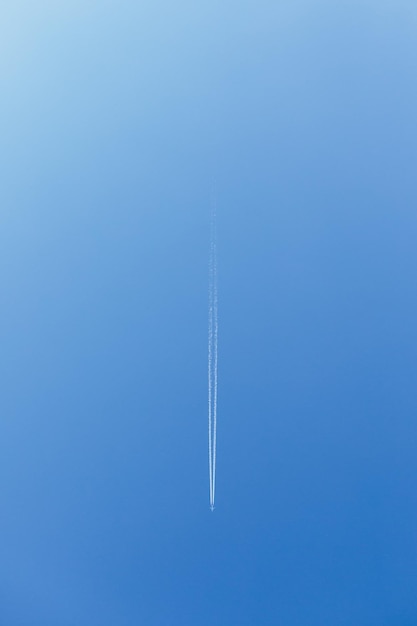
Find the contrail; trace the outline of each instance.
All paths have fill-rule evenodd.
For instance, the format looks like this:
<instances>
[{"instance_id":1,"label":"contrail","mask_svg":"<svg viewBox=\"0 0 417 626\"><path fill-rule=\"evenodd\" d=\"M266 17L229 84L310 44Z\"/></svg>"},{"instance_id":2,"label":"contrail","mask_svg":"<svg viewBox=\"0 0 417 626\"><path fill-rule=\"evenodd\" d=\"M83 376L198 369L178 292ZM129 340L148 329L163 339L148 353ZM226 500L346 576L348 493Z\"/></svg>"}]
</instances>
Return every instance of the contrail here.
<instances>
[{"instance_id":1,"label":"contrail","mask_svg":"<svg viewBox=\"0 0 417 626\"><path fill-rule=\"evenodd\" d=\"M218 383L218 299L217 276L217 248L216 225L216 203L214 198L211 211L210 261L209 262L209 295L208 326L208 418L209 440L209 472L210 494L210 509L214 510L216 471L216 448L217 426L217 405Z\"/></svg>"}]
</instances>

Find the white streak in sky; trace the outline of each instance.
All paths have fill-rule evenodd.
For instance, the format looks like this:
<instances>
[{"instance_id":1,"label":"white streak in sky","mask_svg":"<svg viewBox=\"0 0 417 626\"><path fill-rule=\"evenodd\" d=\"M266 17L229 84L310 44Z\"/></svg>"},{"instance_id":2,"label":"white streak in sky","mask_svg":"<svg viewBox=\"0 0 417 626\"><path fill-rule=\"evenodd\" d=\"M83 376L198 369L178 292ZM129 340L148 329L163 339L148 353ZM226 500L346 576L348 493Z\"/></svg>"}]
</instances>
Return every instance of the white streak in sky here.
<instances>
[{"instance_id":1,"label":"white streak in sky","mask_svg":"<svg viewBox=\"0 0 417 626\"><path fill-rule=\"evenodd\" d=\"M217 252L216 229L216 203L214 199L211 211L210 261L209 262L209 295L208 326L208 419L209 441L209 472L210 494L210 509L214 510L216 471L216 448L217 426L217 404L218 382L218 299L217 276Z\"/></svg>"}]
</instances>

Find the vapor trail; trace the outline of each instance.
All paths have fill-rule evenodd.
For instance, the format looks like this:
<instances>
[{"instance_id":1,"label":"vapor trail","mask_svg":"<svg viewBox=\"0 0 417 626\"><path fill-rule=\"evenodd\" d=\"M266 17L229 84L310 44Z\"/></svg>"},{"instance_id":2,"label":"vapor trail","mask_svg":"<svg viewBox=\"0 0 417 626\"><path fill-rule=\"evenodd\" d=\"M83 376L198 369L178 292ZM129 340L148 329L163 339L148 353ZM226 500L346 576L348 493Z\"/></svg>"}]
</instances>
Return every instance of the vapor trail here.
<instances>
[{"instance_id":1,"label":"vapor trail","mask_svg":"<svg viewBox=\"0 0 417 626\"><path fill-rule=\"evenodd\" d=\"M210 493L210 508L214 510L216 471L216 449L217 427L217 405L218 383L218 299L217 276L217 252L216 229L216 203L213 201L211 212L210 260L209 263L209 289L208 332L208 418L209 440L209 471Z\"/></svg>"}]
</instances>

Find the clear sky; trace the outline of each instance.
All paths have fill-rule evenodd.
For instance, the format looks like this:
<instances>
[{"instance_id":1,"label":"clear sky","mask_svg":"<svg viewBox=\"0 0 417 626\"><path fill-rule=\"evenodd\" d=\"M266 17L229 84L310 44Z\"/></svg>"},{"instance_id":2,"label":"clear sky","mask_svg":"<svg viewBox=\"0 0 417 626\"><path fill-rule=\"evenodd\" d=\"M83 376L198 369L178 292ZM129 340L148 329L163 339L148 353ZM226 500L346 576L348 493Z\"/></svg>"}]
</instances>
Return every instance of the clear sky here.
<instances>
[{"instance_id":1,"label":"clear sky","mask_svg":"<svg viewBox=\"0 0 417 626\"><path fill-rule=\"evenodd\" d=\"M155 1L112 0L4 0L0 10L0 624L8 626L411 626L417 625L417 6L414 0ZM209 511L207 428L207 315L210 199L214 179L217 187L219 288L219 384L216 510Z\"/></svg>"}]
</instances>

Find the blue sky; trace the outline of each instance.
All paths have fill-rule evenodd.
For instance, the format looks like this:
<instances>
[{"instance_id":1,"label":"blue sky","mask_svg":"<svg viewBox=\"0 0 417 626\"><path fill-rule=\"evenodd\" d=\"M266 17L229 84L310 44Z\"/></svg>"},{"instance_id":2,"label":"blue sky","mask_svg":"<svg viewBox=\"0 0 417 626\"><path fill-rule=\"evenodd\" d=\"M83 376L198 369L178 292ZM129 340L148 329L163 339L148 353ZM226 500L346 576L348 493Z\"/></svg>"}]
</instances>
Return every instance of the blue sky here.
<instances>
[{"instance_id":1,"label":"blue sky","mask_svg":"<svg viewBox=\"0 0 417 626\"><path fill-rule=\"evenodd\" d=\"M416 212L417 8L412 1L170 3L121 1L16 1L0 9L1 142L0 279L0 457L1 515L0 622L6 626L210 626L337 626L411 626L417 623L417 453L417 361ZM207 314L210 200L214 179L217 187L219 284L219 385L216 511L209 511L207 432Z\"/></svg>"}]
</instances>

